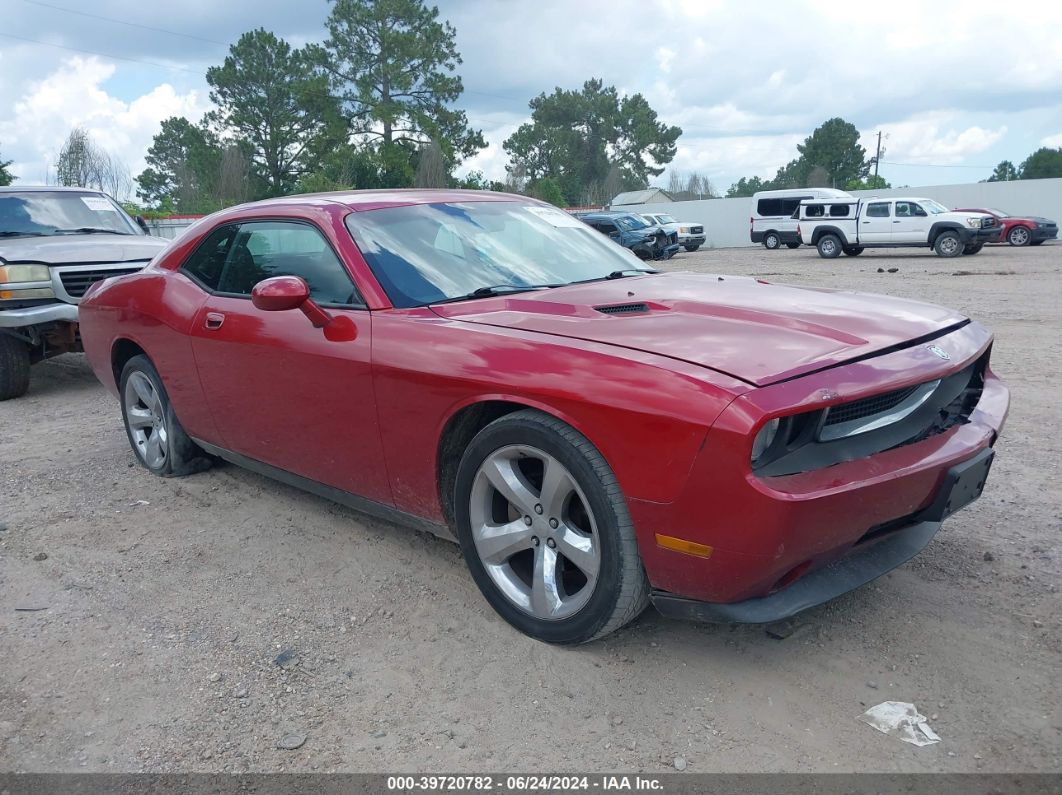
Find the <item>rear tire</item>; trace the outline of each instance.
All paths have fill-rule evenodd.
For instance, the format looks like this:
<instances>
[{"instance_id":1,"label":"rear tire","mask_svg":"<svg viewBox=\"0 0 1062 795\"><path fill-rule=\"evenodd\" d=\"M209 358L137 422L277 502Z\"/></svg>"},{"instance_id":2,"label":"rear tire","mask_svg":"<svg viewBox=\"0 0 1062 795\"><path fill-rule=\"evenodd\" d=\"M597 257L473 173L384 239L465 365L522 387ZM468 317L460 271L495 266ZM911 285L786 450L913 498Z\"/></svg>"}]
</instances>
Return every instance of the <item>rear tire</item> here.
<instances>
[{"instance_id":1,"label":"rear tire","mask_svg":"<svg viewBox=\"0 0 1062 795\"><path fill-rule=\"evenodd\" d=\"M840 240L835 234L825 234L819 240L816 245L820 257L830 259L838 257L842 252L842 245Z\"/></svg>"},{"instance_id":2,"label":"rear tire","mask_svg":"<svg viewBox=\"0 0 1062 795\"><path fill-rule=\"evenodd\" d=\"M781 239L777 232L767 232L764 237L763 242L764 247L769 250L775 250L779 248L781 244Z\"/></svg>"},{"instance_id":3,"label":"rear tire","mask_svg":"<svg viewBox=\"0 0 1062 795\"><path fill-rule=\"evenodd\" d=\"M1019 247L1029 245L1031 241L1031 232L1027 227L1019 225L1013 227L1008 233L1007 240L1010 245Z\"/></svg>"},{"instance_id":4,"label":"rear tire","mask_svg":"<svg viewBox=\"0 0 1062 795\"><path fill-rule=\"evenodd\" d=\"M6 333L0 332L0 401L17 398L25 394L28 389L30 381L30 349L29 345Z\"/></svg>"},{"instance_id":5,"label":"rear tire","mask_svg":"<svg viewBox=\"0 0 1062 795\"><path fill-rule=\"evenodd\" d=\"M865 250L864 247L847 247L843 249L843 253L848 256L852 256L852 257L860 255Z\"/></svg>"},{"instance_id":6,"label":"rear tire","mask_svg":"<svg viewBox=\"0 0 1062 795\"><path fill-rule=\"evenodd\" d=\"M502 417L482 429L465 449L457 474L454 497L457 533L465 560L478 587L494 610L513 627L538 640L558 644L581 644L608 634L637 617L648 604L648 583L640 558L633 524L614 472L590 441L565 423L535 410L523 410Z\"/></svg>"},{"instance_id":7,"label":"rear tire","mask_svg":"<svg viewBox=\"0 0 1062 795\"><path fill-rule=\"evenodd\" d=\"M964 247L963 252L964 255L972 255L976 254L982 250L985 243L979 242L977 243L971 244Z\"/></svg>"},{"instance_id":8,"label":"rear tire","mask_svg":"<svg viewBox=\"0 0 1062 795\"><path fill-rule=\"evenodd\" d=\"M933 248L937 255L946 258L950 258L960 256L963 252L964 246L957 232L951 231L946 231L939 234L934 243Z\"/></svg>"},{"instance_id":9,"label":"rear tire","mask_svg":"<svg viewBox=\"0 0 1062 795\"><path fill-rule=\"evenodd\" d=\"M162 380L152 362L143 354L131 358L124 366L119 383L123 419L129 441L139 463L154 474L165 477L189 475L209 469L212 461L187 435L177 418L164 387Z\"/></svg>"},{"instance_id":10,"label":"rear tire","mask_svg":"<svg viewBox=\"0 0 1062 795\"><path fill-rule=\"evenodd\" d=\"M800 247L801 243L799 242L791 242L786 244L789 249L796 249Z\"/></svg>"}]
</instances>

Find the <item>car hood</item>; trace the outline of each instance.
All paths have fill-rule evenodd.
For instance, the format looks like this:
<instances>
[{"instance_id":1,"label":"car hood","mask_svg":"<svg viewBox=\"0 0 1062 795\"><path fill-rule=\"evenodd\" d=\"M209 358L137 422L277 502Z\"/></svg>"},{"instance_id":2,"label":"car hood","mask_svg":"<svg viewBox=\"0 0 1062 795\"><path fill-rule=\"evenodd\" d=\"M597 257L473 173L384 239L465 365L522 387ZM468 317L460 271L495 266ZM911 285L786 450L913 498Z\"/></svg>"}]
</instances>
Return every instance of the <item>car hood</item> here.
<instances>
[{"instance_id":1,"label":"car hood","mask_svg":"<svg viewBox=\"0 0 1062 795\"><path fill-rule=\"evenodd\" d=\"M652 353L701 365L760 387L938 335L968 321L963 315L936 305L880 295L771 284L753 278L669 272L435 306L436 314L455 320L593 341Z\"/></svg>"},{"instance_id":2,"label":"car hood","mask_svg":"<svg viewBox=\"0 0 1062 795\"><path fill-rule=\"evenodd\" d=\"M64 235L49 237L0 238L0 259L9 263L27 262L54 265L82 263L105 263L149 260L166 247L169 242L159 238L143 235L118 235L91 234L87 235Z\"/></svg>"}]
</instances>

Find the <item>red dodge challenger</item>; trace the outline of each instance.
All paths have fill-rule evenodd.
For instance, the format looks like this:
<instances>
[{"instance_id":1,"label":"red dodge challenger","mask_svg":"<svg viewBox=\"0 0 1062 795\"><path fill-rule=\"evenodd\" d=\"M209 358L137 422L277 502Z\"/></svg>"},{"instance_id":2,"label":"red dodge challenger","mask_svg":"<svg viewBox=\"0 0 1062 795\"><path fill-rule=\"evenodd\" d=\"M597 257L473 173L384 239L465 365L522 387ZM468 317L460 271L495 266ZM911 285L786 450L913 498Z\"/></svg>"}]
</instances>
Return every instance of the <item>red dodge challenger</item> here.
<instances>
[{"instance_id":1,"label":"red dodge challenger","mask_svg":"<svg viewBox=\"0 0 1062 795\"><path fill-rule=\"evenodd\" d=\"M944 307L888 297L768 284L752 278L651 271L632 254L560 210L524 197L485 192L420 190L359 192L289 197L235 207L201 220L140 273L99 283L79 306L84 347L99 379L118 397L132 449L146 469L163 476L193 473L218 457L372 514L457 538L474 579L491 606L514 627L542 641L572 645L600 637L634 619L650 601L666 615L730 622L779 620L862 585L908 560L927 544L946 517L981 495L1008 406L1008 391L988 366L993 336L978 323Z\"/></svg>"}]
</instances>

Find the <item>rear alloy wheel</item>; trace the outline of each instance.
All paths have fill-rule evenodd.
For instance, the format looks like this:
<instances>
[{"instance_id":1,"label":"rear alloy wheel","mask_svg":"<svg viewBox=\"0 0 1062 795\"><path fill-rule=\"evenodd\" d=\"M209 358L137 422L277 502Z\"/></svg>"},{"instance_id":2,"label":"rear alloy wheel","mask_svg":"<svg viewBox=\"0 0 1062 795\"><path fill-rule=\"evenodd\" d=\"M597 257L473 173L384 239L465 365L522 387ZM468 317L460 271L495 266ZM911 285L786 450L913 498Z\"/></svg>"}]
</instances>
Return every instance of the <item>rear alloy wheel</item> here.
<instances>
[{"instance_id":1,"label":"rear alloy wheel","mask_svg":"<svg viewBox=\"0 0 1062 795\"><path fill-rule=\"evenodd\" d=\"M4 332L0 332L0 402L22 396L28 389L30 381L30 371L31 363L29 346L15 337Z\"/></svg>"},{"instance_id":2,"label":"rear alloy wheel","mask_svg":"<svg viewBox=\"0 0 1062 795\"><path fill-rule=\"evenodd\" d=\"M479 588L492 607L515 628L536 639L559 644L581 644L614 631L636 617L648 603L648 587L626 503L611 469L590 441L569 426L541 412L526 410L502 417L484 428L471 442L460 462L455 489L457 530L464 557Z\"/></svg>"},{"instance_id":3,"label":"rear alloy wheel","mask_svg":"<svg viewBox=\"0 0 1062 795\"><path fill-rule=\"evenodd\" d=\"M1031 240L1031 234L1028 228L1024 226L1019 225L1013 227L1009 232L1007 238L1009 244L1013 246L1024 246L1029 244Z\"/></svg>"},{"instance_id":4,"label":"rear alloy wheel","mask_svg":"<svg viewBox=\"0 0 1062 795\"><path fill-rule=\"evenodd\" d=\"M152 473L161 476L181 476L205 470L210 466L210 459L185 433L173 410L158 372L146 356L139 355L131 358L123 369L120 381L120 393L123 418L131 446L139 462Z\"/></svg>"},{"instance_id":5,"label":"rear alloy wheel","mask_svg":"<svg viewBox=\"0 0 1062 795\"><path fill-rule=\"evenodd\" d=\"M982 250L985 243L981 242L970 244L964 247L963 252L964 255L971 255L976 254Z\"/></svg>"},{"instance_id":6,"label":"rear alloy wheel","mask_svg":"<svg viewBox=\"0 0 1062 795\"><path fill-rule=\"evenodd\" d=\"M933 246L937 255L942 257L949 258L959 256L963 253L964 247L957 232L951 231L944 231L936 239Z\"/></svg>"},{"instance_id":7,"label":"rear alloy wheel","mask_svg":"<svg viewBox=\"0 0 1062 795\"><path fill-rule=\"evenodd\" d=\"M780 236L775 232L769 232L764 235L763 243L764 247L769 250L774 250L779 248L781 244Z\"/></svg>"},{"instance_id":8,"label":"rear alloy wheel","mask_svg":"<svg viewBox=\"0 0 1062 795\"><path fill-rule=\"evenodd\" d=\"M798 242L791 242L786 244L789 249L795 249L799 248L801 244Z\"/></svg>"},{"instance_id":9,"label":"rear alloy wheel","mask_svg":"<svg viewBox=\"0 0 1062 795\"><path fill-rule=\"evenodd\" d=\"M865 250L864 247L847 247L843 249L843 253L848 256L852 256L852 257L860 255Z\"/></svg>"},{"instance_id":10,"label":"rear alloy wheel","mask_svg":"<svg viewBox=\"0 0 1062 795\"><path fill-rule=\"evenodd\" d=\"M817 248L819 255L823 258L831 259L839 256L842 251L842 247L840 239L836 235L830 234L826 234L821 237L817 244Z\"/></svg>"}]
</instances>

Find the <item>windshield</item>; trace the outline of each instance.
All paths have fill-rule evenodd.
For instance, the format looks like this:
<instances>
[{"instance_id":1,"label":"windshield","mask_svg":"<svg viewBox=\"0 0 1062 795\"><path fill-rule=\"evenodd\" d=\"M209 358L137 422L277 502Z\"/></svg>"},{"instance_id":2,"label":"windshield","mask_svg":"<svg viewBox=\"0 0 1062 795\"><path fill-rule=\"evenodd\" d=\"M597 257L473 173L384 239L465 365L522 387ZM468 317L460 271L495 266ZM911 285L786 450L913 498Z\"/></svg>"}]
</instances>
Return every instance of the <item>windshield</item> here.
<instances>
[{"instance_id":1,"label":"windshield","mask_svg":"<svg viewBox=\"0 0 1062 795\"><path fill-rule=\"evenodd\" d=\"M373 272L395 307L419 306L454 299L494 285L531 288L607 277L616 271L645 270L633 254L561 210L540 205L492 202L440 203L388 208L349 214L345 223Z\"/></svg>"},{"instance_id":2,"label":"windshield","mask_svg":"<svg viewBox=\"0 0 1062 795\"><path fill-rule=\"evenodd\" d=\"M613 219L623 229L628 231L647 228L651 225L642 218L637 216L620 216Z\"/></svg>"},{"instance_id":3,"label":"windshield","mask_svg":"<svg viewBox=\"0 0 1062 795\"><path fill-rule=\"evenodd\" d=\"M938 214L950 212L947 208L935 201L930 199L919 200L924 209L931 214Z\"/></svg>"},{"instance_id":4,"label":"windshield","mask_svg":"<svg viewBox=\"0 0 1062 795\"><path fill-rule=\"evenodd\" d=\"M657 218L659 223L664 224L668 224L677 223L674 218L668 215L658 215Z\"/></svg>"},{"instance_id":5,"label":"windshield","mask_svg":"<svg viewBox=\"0 0 1062 795\"><path fill-rule=\"evenodd\" d=\"M1006 218L1011 216L1009 214L1000 210L992 208L989 208L985 211L999 218Z\"/></svg>"},{"instance_id":6,"label":"windshield","mask_svg":"<svg viewBox=\"0 0 1062 795\"><path fill-rule=\"evenodd\" d=\"M133 235L140 232L120 207L108 197L94 192L58 191L26 191L22 192L0 192L0 236L45 236L99 232Z\"/></svg>"}]
</instances>

